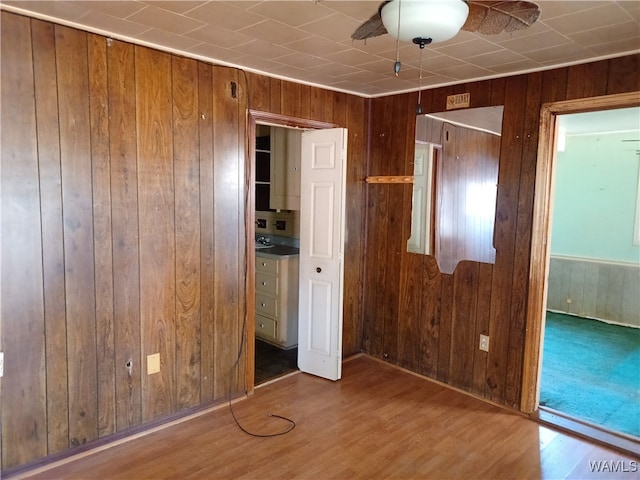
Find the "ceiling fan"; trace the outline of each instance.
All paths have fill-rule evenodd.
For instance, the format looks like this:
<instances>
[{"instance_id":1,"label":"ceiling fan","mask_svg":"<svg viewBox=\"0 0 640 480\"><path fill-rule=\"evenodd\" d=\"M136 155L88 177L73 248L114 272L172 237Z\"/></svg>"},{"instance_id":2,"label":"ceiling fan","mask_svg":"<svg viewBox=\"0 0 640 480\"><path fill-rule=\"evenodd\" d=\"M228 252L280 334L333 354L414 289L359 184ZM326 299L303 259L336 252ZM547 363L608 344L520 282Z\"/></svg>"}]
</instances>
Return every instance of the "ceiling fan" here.
<instances>
[{"instance_id":1,"label":"ceiling fan","mask_svg":"<svg viewBox=\"0 0 640 480\"><path fill-rule=\"evenodd\" d=\"M375 14L356 29L351 38L357 40L364 40L382 35L387 33L400 41L412 41L422 47L431 43L442 42L452 38L461 30L488 35L517 31L531 26L540 16L540 10L537 4L529 1L433 0L390 0L382 2Z\"/></svg>"}]
</instances>

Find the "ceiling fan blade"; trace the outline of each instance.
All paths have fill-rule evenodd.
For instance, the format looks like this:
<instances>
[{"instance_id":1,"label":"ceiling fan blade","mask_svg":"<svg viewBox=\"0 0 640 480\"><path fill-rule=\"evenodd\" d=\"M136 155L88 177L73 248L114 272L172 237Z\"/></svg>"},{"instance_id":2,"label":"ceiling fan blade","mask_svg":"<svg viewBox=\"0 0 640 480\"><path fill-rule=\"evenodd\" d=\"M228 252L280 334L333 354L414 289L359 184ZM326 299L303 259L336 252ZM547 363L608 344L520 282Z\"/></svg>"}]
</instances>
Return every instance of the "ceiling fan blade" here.
<instances>
[{"instance_id":1,"label":"ceiling fan blade","mask_svg":"<svg viewBox=\"0 0 640 480\"><path fill-rule=\"evenodd\" d=\"M469 14L462 30L479 33L487 35L493 35L505 32L511 32L527 28L537 21L540 15L540 9L537 4L527 1L492 1L468 0Z\"/></svg>"},{"instance_id":2,"label":"ceiling fan blade","mask_svg":"<svg viewBox=\"0 0 640 480\"><path fill-rule=\"evenodd\" d=\"M352 39L357 40L364 40L386 34L387 31L382 22L380 12L381 8L389 1L384 1L379 7L377 12L361 25L356 30L351 36Z\"/></svg>"}]
</instances>

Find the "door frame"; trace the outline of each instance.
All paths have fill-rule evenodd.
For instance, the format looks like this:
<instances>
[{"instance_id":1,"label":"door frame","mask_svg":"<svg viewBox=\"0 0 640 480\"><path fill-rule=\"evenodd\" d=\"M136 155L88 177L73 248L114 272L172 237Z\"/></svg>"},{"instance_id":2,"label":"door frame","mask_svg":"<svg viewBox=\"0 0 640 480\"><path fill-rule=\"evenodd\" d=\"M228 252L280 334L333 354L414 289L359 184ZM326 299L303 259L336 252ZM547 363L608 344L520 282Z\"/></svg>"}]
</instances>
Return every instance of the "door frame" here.
<instances>
[{"instance_id":1,"label":"door frame","mask_svg":"<svg viewBox=\"0 0 640 480\"><path fill-rule=\"evenodd\" d=\"M255 177L255 146L256 124L263 124L286 128L317 129L341 128L335 123L300 118L251 109L247 109L247 145L248 157L246 161L245 194L245 228L246 236L245 241L246 261L245 284L246 298L245 315L245 331L243 340L245 344L245 388L248 395L253 395L255 387L254 377L255 373L255 347L254 343L255 333L255 250L254 246L255 238L255 193L254 189Z\"/></svg>"},{"instance_id":2,"label":"door frame","mask_svg":"<svg viewBox=\"0 0 640 480\"><path fill-rule=\"evenodd\" d=\"M640 91L630 93L618 94L543 104L541 108L539 138L535 181L529 280L524 355L522 390L520 408L523 413L534 414L539 410L539 386L540 382L546 306L547 300L548 275L550 251L550 232L556 138L557 115L640 106Z\"/></svg>"}]
</instances>

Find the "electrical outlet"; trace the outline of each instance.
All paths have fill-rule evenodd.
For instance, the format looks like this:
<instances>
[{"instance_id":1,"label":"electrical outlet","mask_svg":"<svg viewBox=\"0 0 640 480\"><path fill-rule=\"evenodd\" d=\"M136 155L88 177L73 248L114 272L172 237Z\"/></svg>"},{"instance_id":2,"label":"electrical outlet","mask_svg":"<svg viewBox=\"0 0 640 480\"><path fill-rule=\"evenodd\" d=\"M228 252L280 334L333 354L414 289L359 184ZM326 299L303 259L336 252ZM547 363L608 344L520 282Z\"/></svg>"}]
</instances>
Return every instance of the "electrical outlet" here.
<instances>
[{"instance_id":1,"label":"electrical outlet","mask_svg":"<svg viewBox=\"0 0 640 480\"><path fill-rule=\"evenodd\" d=\"M0 377L4 376L3 375L4 365L4 353L2 352L0 352Z\"/></svg>"},{"instance_id":2,"label":"electrical outlet","mask_svg":"<svg viewBox=\"0 0 640 480\"><path fill-rule=\"evenodd\" d=\"M157 373L160 371L160 353L156 353L147 356L147 374L149 375Z\"/></svg>"},{"instance_id":3,"label":"electrical outlet","mask_svg":"<svg viewBox=\"0 0 640 480\"><path fill-rule=\"evenodd\" d=\"M489 350L489 336L480 334L479 347L479 349L483 351L488 352Z\"/></svg>"}]
</instances>

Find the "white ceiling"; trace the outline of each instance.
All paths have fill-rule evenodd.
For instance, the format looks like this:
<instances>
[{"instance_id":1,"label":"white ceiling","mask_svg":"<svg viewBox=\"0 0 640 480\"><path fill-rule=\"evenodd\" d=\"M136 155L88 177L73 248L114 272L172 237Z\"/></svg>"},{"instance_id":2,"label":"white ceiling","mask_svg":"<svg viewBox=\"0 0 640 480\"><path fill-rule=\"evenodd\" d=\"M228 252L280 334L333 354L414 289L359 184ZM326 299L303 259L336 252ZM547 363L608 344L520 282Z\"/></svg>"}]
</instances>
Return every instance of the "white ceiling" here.
<instances>
[{"instance_id":1,"label":"white ceiling","mask_svg":"<svg viewBox=\"0 0 640 480\"><path fill-rule=\"evenodd\" d=\"M380 1L359 0L353 1L309 0L285 1L228 1L74 0L62 1L0 0L0 8L81 28L86 30L220 64L236 66L249 71L367 97L373 97L433 87L546 69L640 52L640 1L538 1L542 12L540 20L527 30L493 36L484 36L463 31L447 42L426 47L423 53L423 80L419 75L420 49L412 44L401 44L399 56L403 66L399 76L394 76L393 67L396 56L396 41L387 35L363 41L351 41L350 34L377 10Z\"/></svg>"}]
</instances>

